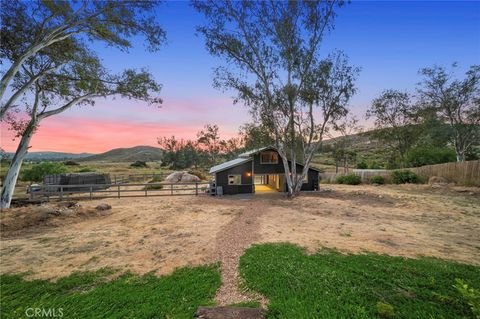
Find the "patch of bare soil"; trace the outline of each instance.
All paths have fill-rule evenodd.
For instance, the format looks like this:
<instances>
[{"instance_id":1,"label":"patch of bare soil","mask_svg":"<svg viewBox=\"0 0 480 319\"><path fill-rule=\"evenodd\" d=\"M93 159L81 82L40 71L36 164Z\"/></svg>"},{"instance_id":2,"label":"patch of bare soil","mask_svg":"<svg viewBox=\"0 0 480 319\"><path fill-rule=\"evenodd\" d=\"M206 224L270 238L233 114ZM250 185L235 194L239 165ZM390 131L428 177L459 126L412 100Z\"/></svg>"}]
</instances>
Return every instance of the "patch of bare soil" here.
<instances>
[{"instance_id":1,"label":"patch of bare soil","mask_svg":"<svg viewBox=\"0 0 480 319\"><path fill-rule=\"evenodd\" d=\"M110 267L141 273L154 271L158 274L168 273L179 267L212 263L216 236L217 232L239 212L238 208L223 204L214 198L200 197L149 197L145 198L134 198L108 199L80 202L83 209L90 210L103 203L111 205L112 209L97 214L106 214L100 218L78 219L74 222L63 224L57 221L55 227L29 227L19 231L13 236L3 238L0 246L1 268L2 273L31 272L30 278L55 278L67 275L75 271L82 271ZM22 213L34 213L35 208L27 207Z\"/></svg>"},{"instance_id":2,"label":"patch of bare soil","mask_svg":"<svg viewBox=\"0 0 480 319\"><path fill-rule=\"evenodd\" d=\"M477 188L455 188L434 189L425 185L378 186L364 185L357 186L337 185L329 185L332 191L304 195L291 201L287 200L270 200L270 204L275 207L261 217L263 242L293 242L305 247L312 252L322 247L335 248L350 252L362 252L366 251L413 257L424 255L456 260L467 263L480 264L480 194Z\"/></svg>"},{"instance_id":3,"label":"patch of bare soil","mask_svg":"<svg viewBox=\"0 0 480 319\"><path fill-rule=\"evenodd\" d=\"M61 202L57 203L46 203L39 205L26 205L9 209L3 209L0 213L0 231L2 237L10 237L30 231L34 232L43 227L57 227L89 218L101 216L107 214L105 211L101 212L93 208L87 208L76 202Z\"/></svg>"},{"instance_id":4,"label":"patch of bare soil","mask_svg":"<svg viewBox=\"0 0 480 319\"><path fill-rule=\"evenodd\" d=\"M480 190L476 188L432 188L427 185L378 186L364 185L355 186L328 185L332 192L306 193L293 200L286 199L280 194L255 195L251 200L234 197L215 198L204 196L128 198L78 201L79 207L62 207L51 204L44 206L30 206L2 212L2 239L0 245L0 264L2 273L31 272L30 278L57 278L74 272L110 267L141 273L154 271L158 274L169 273L177 267L205 264L221 261L224 285L217 299L222 303L246 298L249 294L236 289L238 258L250 244L262 242L294 242L312 251L324 246L354 252L368 251L414 257L421 255L432 256L480 265ZM99 212L94 208L103 203L111 205L112 209ZM58 210L65 210L58 217ZM69 210L76 211L70 215Z\"/></svg>"}]
</instances>

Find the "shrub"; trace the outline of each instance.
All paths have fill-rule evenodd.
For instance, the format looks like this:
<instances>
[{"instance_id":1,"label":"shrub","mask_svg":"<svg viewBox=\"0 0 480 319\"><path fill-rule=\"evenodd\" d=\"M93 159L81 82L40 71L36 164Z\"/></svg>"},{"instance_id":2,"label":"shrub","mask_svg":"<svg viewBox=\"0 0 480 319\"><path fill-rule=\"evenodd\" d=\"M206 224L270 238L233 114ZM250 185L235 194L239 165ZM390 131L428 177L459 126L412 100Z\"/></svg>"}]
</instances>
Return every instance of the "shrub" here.
<instances>
[{"instance_id":1,"label":"shrub","mask_svg":"<svg viewBox=\"0 0 480 319\"><path fill-rule=\"evenodd\" d=\"M79 166L80 164L74 161L68 160L70 161L66 161L65 160L64 165L69 166Z\"/></svg>"},{"instance_id":2,"label":"shrub","mask_svg":"<svg viewBox=\"0 0 480 319\"><path fill-rule=\"evenodd\" d=\"M357 175L353 174L346 174L348 175L343 175L338 177L337 179L337 183L341 184L356 185L360 184L361 182L361 177Z\"/></svg>"},{"instance_id":3,"label":"shrub","mask_svg":"<svg viewBox=\"0 0 480 319\"><path fill-rule=\"evenodd\" d=\"M202 180L206 180L207 178L207 176L203 171L199 170L192 170L188 171L188 173L196 176Z\"/></svg>"},{"instance_id":4,"label":"shrub","mask_svg":"<svg viewBox=\"0 0 480 319\"><path fill-rule=\"evenodd\" d=\"M361 161L356 164L356 168L359 169L366 169L368 168L368 164L364 161L363 160Z\"/></svg>"},{"instance_id":5,"label":"shrub","mask_svg":"<svg viewBox=\"0 0 480 319\"><path fill-rule=\"evenodd\" d=\"M94 172L96 171L92 168L88 167L82 167L84 168L80 168L77 172L81 173L84 172Z\"/></svg>"},{"instance_id":6,"label":"shrub","mask_svg":"<svg viewBox=\"0 0 480 319\"><path fill-rule=\"evenodd\" d=\"M393 306L387 303L382 302L378 302L377 305L377 312L380 317L385 318L391 318L395 317L395 311Z\"/></svg>"},{"instance_id":7,"label":"shrub","mask_svg":"<svg viewBox=\"0 0 480 319\"><path fill-rule=\"evenodd\" d=\"M396 170L392 172L392 182L395 184L413 183L417 183L419 182L419 178L416 174L411 171L407 170Z\"/></svg>"},{"instance_id":8,"label":"shrub","mask_svg":"<svg viewBox=\"0 0 480 319\"><path fill-rule=\"evenodd\" d=\"M446 148L432 147L418 147L409 151L406 156L406 161L410 167L415 167L444 163L456 161L456 154L454 150Z\"/></svg>"},{"instance_id":9,"label":"shrub","mask_svg":"<svg viewBox=\"0 0 480 319\"><path fill-rule=\"evenodd\" d=\"M129 166L137 168L143 167L144 168L148 167L148 166L145 161L136 161Z\"/></svg>"},{"instance_id":10,"label":"shrub","mask_svg":"<svg viewBox=\"0 0 480 319\"><path fill-rule=\"evenodd\" d=\"M153 177L151 181L150 182L150 183L161 182L163 181L163 176L161 175L153 175Z\"/></svg>"},{"instance_id":11,"label":"shrub","mask_svg":"<svg viewBox=\"0 0 480 319\"><path fill-rule=\"evenodd\" d=\"M480 292L473 288L469 286L466 282L462 280L457 278L455 283L457 284L453 285L461 295L463 299L469 306L475 318L480 318Z\"/></svg>"},{"instance_id":12,"label":"shrub","mask_svg":"<svg viewBox=\"0 0 480 319\"><path fill-rule=\"evenodd\" d=\"M158 190L163 189L164 185L160 184L150 184L150 182L148 186L147 184L144 188L144 190Z\"/></svg>"},{"instance_id":13,"label":"shrub","mask_svg":"<svg viewBox=\"0 0 480 319\"><path fill-rule=\"evenodd\" d=\"M25 170L22 175L22 180L27 181L41 182L46 175L55 174L60 174L68 172L66 168L62 163L54 162L43 162L33 166L29 169Z\"/></svg>"},{"instance_id":14,"label":"shrub","mask_svg":"<svg viewBox=\"0 0 480 319\"><path fill-rule=\"evenodd\" d=\"M375 184L379 184L381 185L385 183L385 178L383 176L377 175L376 176L372 176L370 179L370 183Z\"/></svg>"}]
</instances>

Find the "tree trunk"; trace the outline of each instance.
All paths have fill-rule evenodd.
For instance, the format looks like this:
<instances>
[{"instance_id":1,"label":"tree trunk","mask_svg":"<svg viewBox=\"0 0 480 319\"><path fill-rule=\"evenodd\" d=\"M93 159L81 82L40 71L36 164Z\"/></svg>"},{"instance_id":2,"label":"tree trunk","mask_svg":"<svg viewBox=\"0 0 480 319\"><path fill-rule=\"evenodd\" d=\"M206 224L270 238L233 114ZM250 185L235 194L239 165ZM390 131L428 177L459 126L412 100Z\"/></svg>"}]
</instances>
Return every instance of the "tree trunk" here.
<instances>
[{"instance_id":1,"label":"tree trunk","mask_svg":"<svg viewBox=\"0 0 480 319\"><path fill-rule=\"evenodd\" d=\"M15 187L19 174L21 166L26 155L28 150L30 141L33 134L35 130L37 123L31 122L24 133L18 146L15 154L13 158L10 166L5 177L4 184L1 193L0 208L4 209L10 207L11 202L14 192Z\"/></svg>"}]
</instances>

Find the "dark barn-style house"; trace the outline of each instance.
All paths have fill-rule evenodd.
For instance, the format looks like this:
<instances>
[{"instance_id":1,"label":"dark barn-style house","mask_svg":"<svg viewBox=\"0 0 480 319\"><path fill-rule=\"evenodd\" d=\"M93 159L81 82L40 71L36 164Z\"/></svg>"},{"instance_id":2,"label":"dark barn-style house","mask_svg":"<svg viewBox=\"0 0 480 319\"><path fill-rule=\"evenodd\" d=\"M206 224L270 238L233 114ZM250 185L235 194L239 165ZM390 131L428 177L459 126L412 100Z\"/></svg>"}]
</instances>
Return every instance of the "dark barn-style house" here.
<instances>
[{"instance_id":1,"label":"dark barn-style house","mask_svg":"<svg viewBox=\"0 0 480 319\"><path fill-rule=\"evenodd\" d=\"M275 148L271 147L267 147L259 149L241 154L235 159L215 166L210 169L210 173L214 175L215 187L218 194L240 194L270 191L287 192L287 186L285 176L285 172L282 159ZM308 174L305 179L301 189L303 191L313 191L319 189L319 171L314 168L309 168ZM304 166L298 163L296 165L297 173L302 172Z\"/></svg>"}]
</instances>

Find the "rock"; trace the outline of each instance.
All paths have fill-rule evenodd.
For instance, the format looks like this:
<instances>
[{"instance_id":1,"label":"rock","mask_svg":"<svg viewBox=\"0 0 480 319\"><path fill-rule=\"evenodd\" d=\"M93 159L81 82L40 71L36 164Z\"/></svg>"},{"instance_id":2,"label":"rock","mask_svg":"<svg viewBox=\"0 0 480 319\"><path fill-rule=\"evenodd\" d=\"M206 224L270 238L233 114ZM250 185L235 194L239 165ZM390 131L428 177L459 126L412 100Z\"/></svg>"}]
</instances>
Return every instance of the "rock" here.
<instances>
[{"instance_id":1,"label":"rock","mask_svg":"<svg viewBox=\"0 0 480 319\"><path fill-rule=\"evenodd\" d=\"M110 210L112 208L111 205L104 203L101 204L95 207L97 208L94 209L101 211Z\"/></svg>"},{"instance_id":2,"label":"rock","mask_svg":"<svg viewBox=\"0 0 480 319\"><path fill-rule=\"evenodd\" d=\"M195 315L195 318L210 319L264 319L264 317L261 309L255 308L233 307L199 307Z\"/></svg>"},{"instance_id":3,"label":"rock","mask_svg":"<svg viewBox=\"0 0 480 319\"><path fill-rule=\"evenodd\" d=\"M445 178L438 176L433 176L429 178L428 183L429 185L438 184L448 184L447 178L446 180Z\"/></svg>"},{"instance_id":4,"label":"rock","mask_svg":"<svg viewBox=\"0 0 480 319\"><path fill-rule=\"evenodd\" d=\"M184 171L178 171L172 173L165 178L165 181L170 183L187 182L199 182L200 178L194 175L188 173Z\"/></svg>"}]
</instances>

